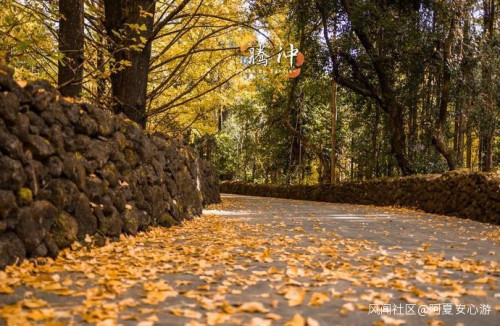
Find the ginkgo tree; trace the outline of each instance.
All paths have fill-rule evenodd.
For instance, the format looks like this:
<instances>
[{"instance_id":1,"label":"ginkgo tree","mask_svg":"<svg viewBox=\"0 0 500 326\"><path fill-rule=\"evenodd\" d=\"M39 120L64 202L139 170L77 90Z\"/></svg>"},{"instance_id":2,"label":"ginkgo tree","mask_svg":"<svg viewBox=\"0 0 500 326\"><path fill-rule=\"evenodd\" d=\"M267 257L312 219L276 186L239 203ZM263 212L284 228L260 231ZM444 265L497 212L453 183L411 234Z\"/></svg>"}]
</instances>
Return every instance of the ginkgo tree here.
<instances>
[{"instance_id":1,"label":"ginkgo tree","mask_svg":"<svg viewBox=\"0 0 500 326\"><path fill-rule=\"evenodd\" d=\"M153 126L157 126L167 119L163 114L173 112L174 108L184 107L189 103L202 100L202 98L225 85L245 69L239 65L239 39L246 30L252 30L252 19L250 15L241 15L245 8L240 1L225 2L205 0L194 1L188 0L167 2L147 0L148 1L104 1L104 24L115 69L110 73L113 107L116 112L124 112L128 117L144 126L149 117L154 116ZM198 111L194 113L194 120L204 113Z\"/></svg>"},{"instance_id":2,"label":"ginkgo tree","mask_svg":"<svg viewBox=\"0 0 500 326\"><path fill-rule=\"evenodd\" d=\"M241 64L240 40L246 35L259 32L252 26L254 20L242 1L189 0L177 1L159 1L153 0L133 1L79 0L45 4L39 1L10 0L3 10L6 32L2 31L9 39L2 42L2 52L7 64L11 63L14 55L23 56L22 66L47 71L37 76L49 78L55 82L59 78L59 89L66 95L89 97L95 101L112 107L115 112L124 112L128 117L144 126L149 117L153 117L151 126L160 128L181 113L189 113L176 121L184 120L189 125L202 117L215 106L204 104L222 102L231 94L213 95L214 91L223 88L229 92L233 87L228 83L247 68ZM81 31L80 27L84 29L83 33L85 46L82 58L81 44L70 44ZM84 25L75 22L84 8ZM76 87L77 91L65 93L65 89L70 85ZM38 31L30 34L30 28ZM35 62L30 63L28 56ZM30 25L24 24L29 19Z\"/></svg>"},{"instance_id":3,"label":"ginkgo tree","mask_svg":"<svg viewBox=\"0 0 500 326\"><path fill-rule=\"evenodd\" d=\"M171 130L175 129L181 131L199 121L203 121L216 110L228 104L236 89L237 81L247 67L243 64L241 59L245 54L241 52L240 45L246 35L252 32L251 22L243 21L241 17L242 5L241 1L227 2L226 6L216 6L220 1L207 0L187 5L182 18L165 28L165 32L159 34L153 45L153 55L151 60L148 99L148 113L151 127Z\"/></svg>"},{"instance_id":4,"label":"ginkgo tree","mask_svg":"<svg viewBox=\"0 0 500 326\"><path fill-rule=\"evenodd\" d=\"M42 78L47 79L55 83L57 82L57 64L62 58L58 51L57 34L55 30L57 23L57 9L52 2L29 0L21 2L16 0L6 0L1 2L0 11L0 64L9 65L16 69L16 77L21 80Z\"/></svg>"},{"instance_id":5,"label":"ginkgo tree","mask_svg":"<svg viewBox=\"0 0 500 326\"><path fill-rule=\"evenodd\" d=\"M409 7L398 1L330 1L162 0L69 0L51 1L29 0L3 0L0 12L0 63L15 67L17 79L47 79L56 84L63 95L78 95L92 102L126 115L147 129L183 135L200 144L207 138L213 146L201 149L221 157L229 153L217 152L217 138L228 142L218 148L233 148L246 132L258 131L254 138L264 152L252 157L253 149L238 158L233 166L253 168L244 157L251 157L264 179L304 182L304 170L326 182L416 173L439 173L447 169L464 168L493 171L498 168L498 123L500 116L498 45L500 26L496 0L437 2L412 1ZM83 5L83 59L80 45L64 46L63 29L77 28L66 24L76 12L61 3ZM296 58L290 67L276 62L278 49L288 50L290 43L301 50L302 59ZM249 61L251 47L258 52L259 43L265 43L270 64ZM224 126L223 120L229 121L232 137L218 137ZM240 121L250 111L258 116L247 129L248 120ZM75 93L66 93L68 82L79 90ZM245 112L240 115L233 111L243 108ZM63 78L65 71L70 73L70 79ZM280 174L288 175L283 178L270 178Z\"/></svg>"}]
</instances>

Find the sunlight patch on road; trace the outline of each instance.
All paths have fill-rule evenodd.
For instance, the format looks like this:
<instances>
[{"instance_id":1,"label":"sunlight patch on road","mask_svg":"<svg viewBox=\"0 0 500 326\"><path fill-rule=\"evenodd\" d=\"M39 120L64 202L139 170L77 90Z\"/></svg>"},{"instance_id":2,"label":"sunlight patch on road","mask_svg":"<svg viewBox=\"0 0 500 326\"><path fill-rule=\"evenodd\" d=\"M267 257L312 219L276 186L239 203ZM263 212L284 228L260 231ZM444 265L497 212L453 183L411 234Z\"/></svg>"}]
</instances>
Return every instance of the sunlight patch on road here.
<instances>
[{"instance_id":1,"label":"sunlight patch on road","mask_svg":"<svg viewBox=\"0 0 500 326\"><path fill-rule=\"evenodd\" d=\"M345 220L355 220L359 221L360 220L367 221L371 221L369 220L375 221L382 218L385 219L390 219L393 217L389 215L347 215L343 214L341 215L333 214L335 215L327 214L329 215L324 215L324 218L332 219Z\"/></svg>"},{"instance_id":2,"label":"sunlight patch on road","mask_svg":"<svg viewBox=\"0 0 500 326\"><path fill-rule=\"evenodd\" d=\"M230 216L236 216L251 215L255 215L255 213L248 212L242 211L238 211L218 210L203 210L203 215L211 215Z\"/></svg>"},{"instance_id":3,"label":"sunlight patch on road","mask_svg":"<svg viewBox=\"0 0 500 326\"><path fill-rule=\"evenodd\" d=\"M359 216L341 215L327 215L326 218L335 219L348 220L353 219L358 220L362 219L363 220L369 220L369 218L365 216Z\"/></svg>"}]
</instances>

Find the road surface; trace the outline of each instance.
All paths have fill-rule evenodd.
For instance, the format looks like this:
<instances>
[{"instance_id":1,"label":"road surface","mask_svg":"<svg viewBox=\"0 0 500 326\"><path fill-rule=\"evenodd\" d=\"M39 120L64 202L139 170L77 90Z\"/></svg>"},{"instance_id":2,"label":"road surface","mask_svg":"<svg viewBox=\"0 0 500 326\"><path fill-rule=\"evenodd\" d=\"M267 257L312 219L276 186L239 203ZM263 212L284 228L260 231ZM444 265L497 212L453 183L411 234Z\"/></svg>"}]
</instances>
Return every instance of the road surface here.
<instances>
[{"instance_id":1,"label":"road surface","mask_svg":"<svg viewBox=\"0 0 500 326\"><path fill-rule=\"evenodd\" d=\"M98 248L75 248L66 250L55 261L45 260L23 264L0 273L0 315L10 324L34 323L56 325L78 324L121 325L311 325L500 325L500 297L499 278L500 230L497 226L451 217L438 216L400 209L313 202L231 195L223 195L223 203L206 208L203 216L170 229L154 228L135 237L125 237Z\"/></svg>"}]
</instances>

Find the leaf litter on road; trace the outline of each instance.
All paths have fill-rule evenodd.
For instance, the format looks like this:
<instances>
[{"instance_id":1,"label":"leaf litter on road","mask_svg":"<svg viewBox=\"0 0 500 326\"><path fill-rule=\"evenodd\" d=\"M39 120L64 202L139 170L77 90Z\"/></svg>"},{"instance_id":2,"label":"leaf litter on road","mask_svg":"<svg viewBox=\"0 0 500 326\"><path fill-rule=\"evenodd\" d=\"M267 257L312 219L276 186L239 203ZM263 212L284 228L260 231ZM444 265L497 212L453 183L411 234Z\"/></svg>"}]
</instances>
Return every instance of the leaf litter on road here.
<instances>
[{"instance_id":1,"label":"leaf litter on road","mask_svg":"<svg viewBox=\"0 0 500 326\"><path fill-rule=\"evenodd\" d=\"M237 325L329 325L320 320L346 318L357 313L367 314L369 304L386 304L398 300L411 303L448 302L458 303L469 297L493 297L498 285L499 266L497 261L479 261L468 258L447 257L443 254L432 251L432 245L425 241L413 250L404 250L394 245L394 252L371 241L341 237L332 230L322 229L314 217L306 220L314 225L309 229L303 220L288 220L279 216L260 222L251 222L214 215L205 215L170 228L153 228L134 237L124 236L101 247L89 248L78 246L64 250L56 260L40 259L37 263L26 261L0 272L0 292L3 299L16 294L17 301L0 306L0 316L10 325L41 324L79 324L83 321L100 325L116 325L135 320L143 324L202 325L232 324ZM406 320L385 316L375 318L374 322L391 325L404 325ZM239 204L226 201L212 209L237 208ZM470 275L470 282L464 279L459 275Z\"/></svg>"}]
</instances>

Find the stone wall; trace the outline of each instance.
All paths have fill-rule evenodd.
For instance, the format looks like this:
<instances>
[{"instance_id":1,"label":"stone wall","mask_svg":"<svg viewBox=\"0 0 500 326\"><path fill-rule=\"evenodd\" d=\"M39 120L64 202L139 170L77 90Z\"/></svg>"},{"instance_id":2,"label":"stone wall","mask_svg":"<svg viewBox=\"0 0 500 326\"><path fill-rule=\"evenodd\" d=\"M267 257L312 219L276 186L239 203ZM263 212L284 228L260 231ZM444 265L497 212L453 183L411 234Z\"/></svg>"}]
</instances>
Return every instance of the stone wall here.
<instances>
[{"instance_id":1,"label":"stone wall","mask_svg":"<svg viewBox=\"0 0 500 326\"><path fill-rule=\"evenodd\" d=\"M57 255L58 251L76 241L92 238L96 243L103 242L106 237L118 237L121 233L134 234L152 225L168 226L201 213L202 205L219 201L217 178L213 167L199 158L183 141L160 134L149 134L122 115L115 115L92 105L61 98L59 93L46 81L31 82L22 89L12 78L12 71L0 67L0 269L19 258Z\"/></svg>"},{"instance_id":2,"label":"stone wall","mask_svg":"<svg viewBox=\"0 0 500 326\"><path fill-rule=\"evenodd\" d=\"M438 175L426 175L368 181L352 183L342 183L334 186L326 185L304 186L277 186L250 184L235 182L225 182L220 185L221 191L228 193L319 201L384 206L399 206L418 209L426 212L463 217L485 222L500 224L500 175L465 171L454 171Z\"/></svg>"}]
</instances>

